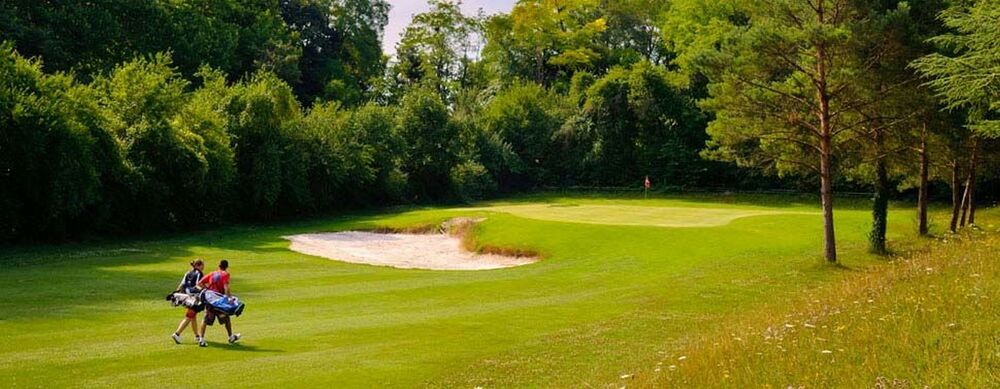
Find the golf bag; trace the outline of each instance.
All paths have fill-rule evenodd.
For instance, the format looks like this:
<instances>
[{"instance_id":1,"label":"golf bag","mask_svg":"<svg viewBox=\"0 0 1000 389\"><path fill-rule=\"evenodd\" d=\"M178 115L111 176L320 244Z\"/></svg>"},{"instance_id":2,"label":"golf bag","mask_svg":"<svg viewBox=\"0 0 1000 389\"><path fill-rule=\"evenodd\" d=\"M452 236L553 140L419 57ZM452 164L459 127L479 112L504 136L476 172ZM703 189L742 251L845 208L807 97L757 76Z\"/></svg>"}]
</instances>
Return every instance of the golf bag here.
<instances>
[{"instance_id":1,"label":"golf bag","mask_svg":"<svg viewBox=\"0 0 1000 389\"><path fill-rule=\"evenodd\" d=\"M210 290L204 290L201 294L201 300L207 308L217 312L232 316L240 316L245 307L245 304L235 297L229 297Z\"/></svg>"},{"instance_id":2,"label":"golf bag","mask_svg":"<svg viewBox=\"0 0 1000 389\"><path fill-rule=\"evenodd\" d=\"M205 307L199 294L194 293L174 292L167 295L166 300L171 302L171 306L181 306L192 309L196 312L201 312Z\"/></svg>"}]
</instances>

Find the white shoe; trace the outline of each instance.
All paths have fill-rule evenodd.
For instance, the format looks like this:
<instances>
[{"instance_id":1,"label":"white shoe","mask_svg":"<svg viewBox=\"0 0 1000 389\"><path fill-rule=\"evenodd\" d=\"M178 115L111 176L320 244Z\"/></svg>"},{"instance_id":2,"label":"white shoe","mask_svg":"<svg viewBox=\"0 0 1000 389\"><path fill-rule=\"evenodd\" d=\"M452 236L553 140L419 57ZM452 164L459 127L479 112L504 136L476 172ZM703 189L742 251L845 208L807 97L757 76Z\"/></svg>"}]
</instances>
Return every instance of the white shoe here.
<instances>
[{"instance_id":1,"label":"white shoe","mask_svg":"<svg viewBox=\"0 0 1000 389\"><path fill-rule=\"evenodd\" d=\"M237 333L235 334L234 334L229 337L229 342L230 344L234 344L239 341L240 337L241 339L241 334Z\"/></svg>"},{"instance_id":2,"label":"white shoe","mask_svg":"<svg viewBox=\"0 0 1000 389\"><path fill-rule=\"evenodd\" d=\"M200 347L207 347L207 343L204 339L203 337L199 338L197 340Z\"/></svg>"},{"instance_id":3,"label":"white shoe","mask_svg":"<svg viewBox=\"0 0 1000 389\"><path fill-rule=\"evenodd\" d=\"M177 344L181 344L181 337L180 335L175 333L176 334L172 334L171 337L175 342Z\"/></svg>"}]
</instances>

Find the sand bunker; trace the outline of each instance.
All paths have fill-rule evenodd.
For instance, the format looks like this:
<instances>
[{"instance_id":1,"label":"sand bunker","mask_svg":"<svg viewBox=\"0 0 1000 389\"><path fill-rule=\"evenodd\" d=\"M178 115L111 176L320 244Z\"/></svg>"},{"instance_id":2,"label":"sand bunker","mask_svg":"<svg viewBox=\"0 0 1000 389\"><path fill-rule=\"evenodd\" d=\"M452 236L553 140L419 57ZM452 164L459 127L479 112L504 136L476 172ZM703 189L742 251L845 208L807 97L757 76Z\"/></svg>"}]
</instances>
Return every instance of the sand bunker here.
<instances>
[{"instance_id":1,"label":"sand bunker","mask_svg":"<svg viewBox=\"0 0 1000 389\"><path fill-rule=\"evenodd\" d=\"M290 249L302 253L347 262L410 269L449 270L482 270L504 268L529 264L535 262L537 258L514 257L499 255L473 253L463 249L459 238L444 234L394 234L350 231L345 232L306 234L283 237L291 242Z\"/></svg>"}]
</instances>

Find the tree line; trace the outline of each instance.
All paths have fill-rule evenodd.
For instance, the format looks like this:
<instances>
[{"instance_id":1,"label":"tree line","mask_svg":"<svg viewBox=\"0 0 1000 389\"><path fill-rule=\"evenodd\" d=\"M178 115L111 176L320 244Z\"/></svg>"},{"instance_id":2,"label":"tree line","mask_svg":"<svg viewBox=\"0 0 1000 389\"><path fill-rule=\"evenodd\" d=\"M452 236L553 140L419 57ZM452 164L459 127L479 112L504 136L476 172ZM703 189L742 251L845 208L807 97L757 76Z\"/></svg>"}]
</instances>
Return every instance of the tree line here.
<instances>
[{"instance_id":1,"label":"tree line","mask_svg":"<svg viewBox=\"0 0 1000 389\"><path fill-rule=\"evenodd\" d=\"M636 185L648 174L658 185L810 188L819 191L824 215L827 260L836 261L833 190L870 187L873 192L872 250L884 253L888 199L901 191L917 188L919 232L928 233L926 209L935 187L950 187L953 209L952 231L975 222L976 188L995 179L998 96L997 1L699 0L521 0L505 15L463 15L458 1L429 0L430 11L415 15L390 59L380 49L390 6L383 0L148 0L129 2L98 0L89 3L14 1L0 8L0 126L0 240L62 239L85 235L182 229L235 220L265 220L376 205L410 202L471 200L502 193L559 185Z\"/></svg>"}]
</instances>

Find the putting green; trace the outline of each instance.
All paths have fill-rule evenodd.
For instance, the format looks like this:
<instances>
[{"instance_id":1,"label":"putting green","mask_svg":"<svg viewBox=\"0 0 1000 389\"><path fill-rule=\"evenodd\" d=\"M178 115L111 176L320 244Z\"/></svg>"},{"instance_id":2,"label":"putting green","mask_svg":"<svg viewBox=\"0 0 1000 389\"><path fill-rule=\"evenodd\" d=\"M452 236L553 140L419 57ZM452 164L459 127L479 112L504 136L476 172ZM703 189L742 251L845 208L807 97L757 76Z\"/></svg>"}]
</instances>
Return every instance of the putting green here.
<instances>
[{"instance_id":1,"label":"putting green","mask_svg":"<svg viewBox=\"0 0 1000 389\"><path fill-rule=\"evenodd\" d=\"M486 210L508 213L519 217L540 220L592 224L638 226L675 227L709 227L725 225L738 218L754 216L792 214L810 214L805 212L792 212L773 210L758 210L734 208L663 207L659 206L606 205L588 204L528 204L491 207Z\"/></svg>"}]
</instances>

